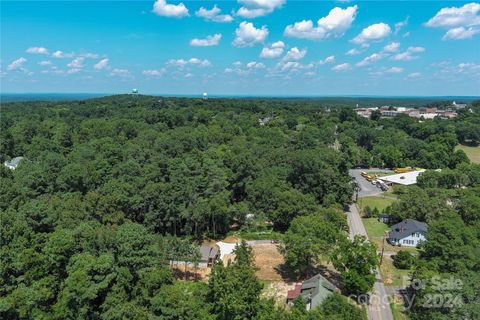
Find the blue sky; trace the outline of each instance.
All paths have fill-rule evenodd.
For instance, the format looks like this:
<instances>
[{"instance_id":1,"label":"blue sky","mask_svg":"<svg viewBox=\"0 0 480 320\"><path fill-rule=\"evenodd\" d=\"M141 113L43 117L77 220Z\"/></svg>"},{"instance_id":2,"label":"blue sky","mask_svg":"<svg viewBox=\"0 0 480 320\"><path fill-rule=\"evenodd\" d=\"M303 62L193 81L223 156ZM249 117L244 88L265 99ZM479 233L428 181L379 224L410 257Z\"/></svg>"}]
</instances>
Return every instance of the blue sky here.
<instances>
[{"instance_id":1,"label":"blue sky","mask_svg":"<svg viewBox=\"0 0 480 320\"><path fill-rule=\"evenodd\" d=\"M457 1L298 1L276 0L200 1L158 1L96 1L92 2L56 1L49 2L1 1L1 31L0 68L1 92L89 92L122 93L137 87L141 93L174 94L255 95L480 95L480 3Z\"/></svg>"}]
</instances>

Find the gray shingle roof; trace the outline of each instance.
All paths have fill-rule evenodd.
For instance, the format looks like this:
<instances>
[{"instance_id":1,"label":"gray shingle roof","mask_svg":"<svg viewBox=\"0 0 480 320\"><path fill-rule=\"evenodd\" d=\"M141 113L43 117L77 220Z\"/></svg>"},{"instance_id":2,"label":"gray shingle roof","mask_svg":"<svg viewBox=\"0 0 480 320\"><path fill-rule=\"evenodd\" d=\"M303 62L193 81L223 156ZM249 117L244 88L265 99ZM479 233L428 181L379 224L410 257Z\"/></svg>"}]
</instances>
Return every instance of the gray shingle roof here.
<instances>
[{"instance_id":1,"label":"gray shingle roof","mask_svg":"<svg viewBox=\"0 0 480 320\"><path fill-rule=\"evenodd\" d=\"M218 248L217 248L213 246L202 245L200 248L201 257L201 261L209 261L209 259L213 259L217 256L219 252Z\"/></svg>"},{"instance_id":2,"label":"gray shingle roof","mask_svg":"<svg viewBox=\"0 0 480 320\"><path fill-rule=\"evenodd\" d=\"M336 291L336 287L330 282L320 274L319 274L303 282L301 289L301 295L305 298L311 302L311 309L322 303L325 298L330 294L335 291Z\"/></svg>"},{"instance_id":3,"label":"gray shingle roof","mask_svg":"<svg viewBox=\"0 0 480 320\"><path fill-rule=\"evenodd\" d=\"M389 238L394 239L401 239L406 237L414 233L418 232L426 234L428 230L428 226L426 223L422 222L412 219L406 219L401 222L396 224L392 226L392 230L389 234Z\"/></svg>"}]
</instances>

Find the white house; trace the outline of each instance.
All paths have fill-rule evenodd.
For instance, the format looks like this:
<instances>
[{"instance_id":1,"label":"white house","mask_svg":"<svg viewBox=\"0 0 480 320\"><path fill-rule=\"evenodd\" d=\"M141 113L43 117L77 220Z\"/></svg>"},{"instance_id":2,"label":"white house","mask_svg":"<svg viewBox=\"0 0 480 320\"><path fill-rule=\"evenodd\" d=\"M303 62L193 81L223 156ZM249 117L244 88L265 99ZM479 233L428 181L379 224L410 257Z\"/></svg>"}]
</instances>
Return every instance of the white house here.
<instances>
[{"instance_id":1,"label":"white house","mask_svg":"<svg viewBox=\"0 0 480 320\"><path fill-rule=\"evenodd\" d=\"M387 241L393 245L407 246L412 247L417 247L420 243L425 242L428 230L428 224L412 219L407 219L403 221L392 226L392 230L388 233Z\"/></svg>"}]
</instances>

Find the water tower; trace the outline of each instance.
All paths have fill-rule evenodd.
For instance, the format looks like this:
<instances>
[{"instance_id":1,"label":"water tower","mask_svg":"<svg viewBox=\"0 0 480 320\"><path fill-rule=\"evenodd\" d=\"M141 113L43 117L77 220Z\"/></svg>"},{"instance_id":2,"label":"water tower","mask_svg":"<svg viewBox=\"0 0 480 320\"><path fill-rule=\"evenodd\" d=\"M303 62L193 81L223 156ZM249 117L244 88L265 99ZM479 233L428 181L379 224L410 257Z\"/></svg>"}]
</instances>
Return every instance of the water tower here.
<instances>
[{"instance_id":1,"label":"water tower","mask_svg":"<svg viewBox=\"0 0 480 320\"><path fill-rule=\"evenodd\" d=\"M203 100L207 100L208 98L208 93L206 92L204 92L202 96Z\"/></svg>"},{"instance_id":2,"label":"water tower","mask_svg":"<svg viewBox=\"0 0 480 320\"><path fill-rule=\"evenodd\" d=\"M138 89L134 88L133 90L132 88L132 95L138 95L139 93Z\"/></svg>"}]
</instances>

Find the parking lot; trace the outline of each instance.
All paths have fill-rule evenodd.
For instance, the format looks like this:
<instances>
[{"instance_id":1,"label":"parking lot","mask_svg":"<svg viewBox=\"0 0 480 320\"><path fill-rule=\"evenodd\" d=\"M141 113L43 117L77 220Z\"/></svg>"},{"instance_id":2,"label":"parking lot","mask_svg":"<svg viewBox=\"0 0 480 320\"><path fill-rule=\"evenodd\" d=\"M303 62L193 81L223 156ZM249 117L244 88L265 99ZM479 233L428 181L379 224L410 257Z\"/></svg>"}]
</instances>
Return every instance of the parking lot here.
<instances>
[{"instance_id":1,"label":"parking lot","mask_svg":"<svg viewBox=\"0 0 480 320\"><path fill-rule=\"evenodd\" d=\"M364 197L377 195L383 193L383 192L380 188L368 181L363 177L361 176L361 172L377 172L394 173L390 170L378 169L350 169L349 172L350 176L354 178L360 188L358 195L360 197Z\"/></svg>"}]
</instances>

